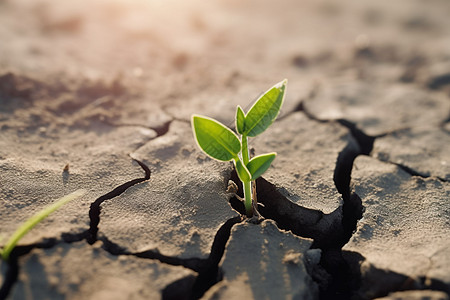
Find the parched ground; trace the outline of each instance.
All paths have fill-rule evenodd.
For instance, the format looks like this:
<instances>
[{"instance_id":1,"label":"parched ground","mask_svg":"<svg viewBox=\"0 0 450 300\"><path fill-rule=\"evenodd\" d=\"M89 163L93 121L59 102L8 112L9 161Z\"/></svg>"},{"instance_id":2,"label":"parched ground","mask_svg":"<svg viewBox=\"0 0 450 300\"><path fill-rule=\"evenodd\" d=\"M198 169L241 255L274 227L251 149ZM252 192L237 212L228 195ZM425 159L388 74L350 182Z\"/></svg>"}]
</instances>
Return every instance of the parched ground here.
<instances>
[{"instance_id":1,"label":"parched ground","mask_svg":"<svg viewBox=\"0 0 450 300\"><path fill-rule=\"evenodd\" d=\"M358 1L182 0L116 0L110 1L0 0L0 238L1 246L23 221L55 200L80 188L88 192L51 215L22 239L8 262L1 262L1 299L304 299L450 299L450 3L446 0ZM232 127L237 103L247 109L261 93L285 78L289 80L286 99L278 120L262 135L249 141L255 155L276 150L278 157L257 184L260 210L266 220L257 225L241 219L242 205L227 189L228 181L237 179L231 165L211 160L195 146L189 118L194 113L210 116Z\"/></svg>"}]
</instances>

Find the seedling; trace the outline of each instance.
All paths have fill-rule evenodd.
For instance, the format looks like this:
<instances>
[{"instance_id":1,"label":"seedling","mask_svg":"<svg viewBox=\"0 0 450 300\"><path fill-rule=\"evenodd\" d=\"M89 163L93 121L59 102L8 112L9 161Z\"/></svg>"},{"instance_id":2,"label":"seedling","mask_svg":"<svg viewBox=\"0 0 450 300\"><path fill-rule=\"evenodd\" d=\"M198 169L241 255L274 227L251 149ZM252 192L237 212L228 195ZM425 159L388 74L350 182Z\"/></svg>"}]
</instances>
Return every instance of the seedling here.
<instances>
[{"instance_id":1,"label":"seedling","mask_svg":"<svg viewBox=\"0 0 450 300\"><path fill-rule=\"evenodd\" d=\"M65 204L85 194L85 190L78 190L61 198L54 203L40 211L31 217L22 224L13 234L9 239L5 245L0 251L1 258L5 261L8 261L11 252L23 236L35 226L40 222L46 218L49 214L55 211Z\"/></svg>"},{"instance_id":2,"label":"seedling","mask_svg":"<svg viewBox=\"0 0 450 300\"><path fill-rule=\"evenodd\" d=\"M253 208L256 207L256 200L254 196L252 198L252 181L253 183L253 191L256 196L256 189L255 180L263 174L270 166L277 154L273 152L256 156L250 159L248 144L248 137L254 137L265 131L274 121L278 115L283 102L287 83L287 79L274 86L262 95L245 114L241 107L237 106L235 125L236 130L240 137L230 129L221 123L211 118L198 115L192 115L192 126L195 139L199 147L209 156L214 159L221 161L233 161L239 178L242 182L244 191L244 203L247 217L252 217L255 212Z\"/></svg>"}]
</instances>

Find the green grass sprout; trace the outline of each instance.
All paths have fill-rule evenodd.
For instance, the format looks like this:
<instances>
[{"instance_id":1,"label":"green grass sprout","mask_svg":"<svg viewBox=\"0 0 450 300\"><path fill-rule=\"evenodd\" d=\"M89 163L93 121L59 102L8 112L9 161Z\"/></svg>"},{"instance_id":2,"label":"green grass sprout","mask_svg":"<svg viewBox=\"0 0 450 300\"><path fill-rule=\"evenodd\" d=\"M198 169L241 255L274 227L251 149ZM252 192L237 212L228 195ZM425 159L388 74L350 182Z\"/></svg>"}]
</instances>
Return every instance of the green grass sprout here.
<instances>
[{"instance_id":1,"label":"green grass sprout","mask_svg":"<svg viewBox=\"0 0 450 300\"><path fill-rule=\"evenodd\" d=\"M8 261L11 252L22 237L35 226L53 212L57 210L62 206L71 201L82 196L86 193L85 191L80 189L59 199L54 203L45 208L34 215L25 221L13 234L6 243L2 249L0 249L0 253L1 257L4 261Z\"/></svg>"},{"instance_id":2,"label":"green grass sprout","mask_svg":"<svg viewBox=\"0 0 450 300\"><path fill-rule=\"evenodd\" d=\"M209 156L214 159L221 161L229 161L233 160L239 178L242 182L244 189L244 203L247 217L252 217L255 212L253 208L256 207L256 199L252 195L252 185L255 192L256 190L255 180L267 170L276 156L274 152L256 156L250 159L248 147L248 138L257 136L266 130L274 121L278 115L284 100L287 81L286 79L272 87L259 98L253 105L246 115L240 106L237 106L235 125L237 134L221 123L213 119L203 116L197 115L193 115L191 121L195 139L199 147Z\"/></svg>"}]
</instances>

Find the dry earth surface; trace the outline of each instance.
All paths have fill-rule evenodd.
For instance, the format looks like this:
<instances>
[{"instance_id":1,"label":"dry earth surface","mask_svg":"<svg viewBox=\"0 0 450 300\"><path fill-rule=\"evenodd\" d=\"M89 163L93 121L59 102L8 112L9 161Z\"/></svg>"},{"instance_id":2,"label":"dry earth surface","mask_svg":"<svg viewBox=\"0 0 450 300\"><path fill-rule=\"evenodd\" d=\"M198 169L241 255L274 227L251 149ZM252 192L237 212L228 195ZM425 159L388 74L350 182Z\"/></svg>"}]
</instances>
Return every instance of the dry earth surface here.
<instances>
[{"instance_id":1,"label":"dry earth surface","mask_svg":"<svg viewBox=\"0 0 450 300\"><path fill-rule=\"evenodd\" d=\"M1 299L276 299L450 299L450 3L446 0L353 1L183 0L97 0L93 1L19 0L0 0L0 222L1 246L21 223L57 198L81 188L88 192L51 215L22 239L7 262L1 262ZM194 143L189 118L194 113L210 116L232 127L237 103L247 109L262 92L286 77L289 81L286 98L278 121L265 133L249 141L254 154L276 151L278 155L270 169L257 182L260 211L266 220L256 225L241 218L242 203L226 191L229 179L238 181L231 165L210 160Z\"/></svg>"}]
</instances>

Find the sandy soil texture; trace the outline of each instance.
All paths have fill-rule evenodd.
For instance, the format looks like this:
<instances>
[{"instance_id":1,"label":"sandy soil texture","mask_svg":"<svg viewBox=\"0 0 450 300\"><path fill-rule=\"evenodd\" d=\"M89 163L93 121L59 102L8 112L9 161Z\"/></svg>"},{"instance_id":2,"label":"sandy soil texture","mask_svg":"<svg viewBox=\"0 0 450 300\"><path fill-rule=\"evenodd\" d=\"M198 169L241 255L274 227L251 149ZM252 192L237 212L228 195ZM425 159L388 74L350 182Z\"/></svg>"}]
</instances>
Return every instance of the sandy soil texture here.
<instances>
[{"instance_id":1,"label":"sandy soil texture","mask_svg":"<svg viewBox=\"0 0 450 300\"><path fill-rule=\"evenodd\" d=\"M450 4L448 0L350 1L190 0L66 0L0 0L0 239L0 247L23 221L60 197L81 188L88 192L48 217L21 240L8 262L0 262L1 299L288 299L450 299ZM243 204L227 190L229 179L239 184L233 165L212 160L196 147L189 119L193 113L210 116L233 128L236 104L248 109L260 94L284 78L289 80L286 97L279 119L262 135L249 140L252 155L275 151L279 154L263 178L257 179L259 210L266 220L254 225L243 218Z\"/></svg>"}]
</instances>

